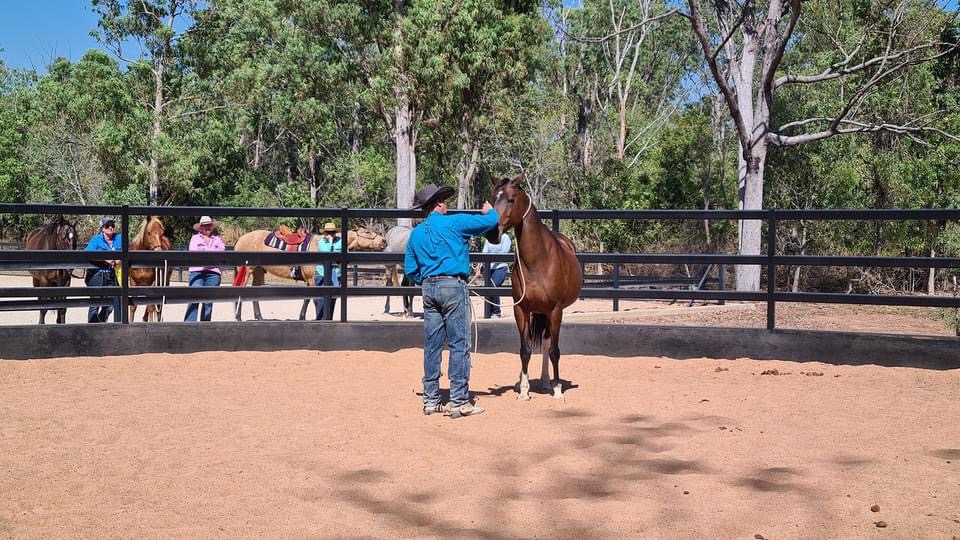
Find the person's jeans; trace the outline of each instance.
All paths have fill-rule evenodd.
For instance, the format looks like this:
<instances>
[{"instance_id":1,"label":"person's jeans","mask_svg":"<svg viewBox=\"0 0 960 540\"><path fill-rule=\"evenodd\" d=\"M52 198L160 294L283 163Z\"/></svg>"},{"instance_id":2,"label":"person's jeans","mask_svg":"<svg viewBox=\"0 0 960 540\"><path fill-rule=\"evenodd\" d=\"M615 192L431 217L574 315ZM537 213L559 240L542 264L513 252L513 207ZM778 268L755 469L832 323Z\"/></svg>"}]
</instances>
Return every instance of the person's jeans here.
<instances>
[{"instance_id":1,"label":"person's jeans","mask_svg":"<svg viewBox=\"0 0 960 540\"><path fill-rule=\"evenodd\" d=\"M504 266L493 269L490 276L492 284L497 287L502 286L505 280L508 267ZM490 297L491 306L490 313L491 315L501 315L500 296Z\"/></svg>"},{"instance_id":2,"label":"person's jeans","mask_svg":"<svg viewBox=\"0 0 960 540\"><path fill-rule=\"evenodd\" d=\"M90 306L88 310L88 323L98 323L107 322L116 309L119 314L119 297L113 298L113 305L97 306ZM118 286L114 269L97 270L86 283L87 286L95 287Z\"/></svg>"},{"instance_id":3,"label":"person's jeans","mask_svg":"<svg viewBox=\"0 0 960 540\"><path fill-rule=\"evenodd\" d=\"M326 296L315 299L316 307L316 320L332 320L333 314L336 304L336 296ZM331 273L331 285L338 287L340 286L340 281L336 272ZM325 278L315 273L314 278L315 285L322 286ZM329 312L329 316L325 316L324 310L328 301L330 307Z\"/></svg>"},{"instance_id":4,"label":"person's jeans","mask_svg":"<svg viewBox=\"0 0 960 540\"><path fill-rule=\"evenodd\" d=\"M470 353L470 313L468 291L465 281L454 278L426 278L422 285L422 291L424 310L424 330L425 334L424 353L423 398L424 407L434 406L441 403L439 384L441 365L441 358L445 338L450 351L449 358L448 377L450 381L450 403L455 407L469 402L469 382L471 362Z\"/></svg>"},{"instance_id":5,"label":"person's jeans","mask_svg":"<svg viewBox=\"0 0 960 540\"><path fill-rule=\"evenodd\" d=\"M190 287L218 287L221 282L221 275L215 272L209 271L193 271L189 273L188 282ZM192 303L188 305L185 315L184 321L188 321L193 322L197 321L197 313L201 303ZM213 303L202 303L202 310L200 317L200 321L211 321L212 315Z\"/></svg>"}]
</instances>

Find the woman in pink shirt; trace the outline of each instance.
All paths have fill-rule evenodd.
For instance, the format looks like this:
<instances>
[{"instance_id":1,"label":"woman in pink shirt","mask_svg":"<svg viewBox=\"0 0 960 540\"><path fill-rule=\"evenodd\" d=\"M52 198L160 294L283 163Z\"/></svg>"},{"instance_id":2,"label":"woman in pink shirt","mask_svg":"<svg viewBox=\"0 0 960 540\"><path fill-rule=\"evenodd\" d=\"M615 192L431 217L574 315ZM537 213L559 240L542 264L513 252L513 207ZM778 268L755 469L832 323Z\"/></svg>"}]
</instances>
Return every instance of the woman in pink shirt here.
<instances>
[{"instance_id":1,"label":"woman in pink shirt","mask_svg":"<svg viewBox=\"0 0 960 540\"><path fill-rule=\"evenodd\" d=\"M208 216L202 216L199 222L193 225L193 229L197 232L192 236L189 246L189 251L225 251L225 245L220 237L213 235L214 230L218 228L219 223ZM219 286L221 282L221 270L214 266L191 266L189 270L189 287ZM200 303L190 303L187 308L184 321L196 321ZM201 321L210 321L212 316L213 303L202 303Z\"/></svg>"}]
</instances>

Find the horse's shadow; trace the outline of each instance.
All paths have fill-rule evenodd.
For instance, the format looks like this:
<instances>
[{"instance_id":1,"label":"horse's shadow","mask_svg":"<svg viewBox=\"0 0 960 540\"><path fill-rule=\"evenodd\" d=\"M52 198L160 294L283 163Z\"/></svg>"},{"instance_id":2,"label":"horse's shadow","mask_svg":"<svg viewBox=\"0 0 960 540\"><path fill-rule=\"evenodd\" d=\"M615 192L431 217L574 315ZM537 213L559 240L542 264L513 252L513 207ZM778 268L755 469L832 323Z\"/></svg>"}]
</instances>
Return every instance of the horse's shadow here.
<instances>
[{"instance_id":1,"label":"horse's shadow","mask_svg":"<svg viewBox=\"0 0 960 540\"><path fill-rule=\"evenodd\" d=\"M483 392L479 391L475 392L477 395L496 396L501 396L509 392L514 392L519 393L519 382L511 385L506 385L495 387L490 387L487 391ZM553 396L553 387L544 388L540 383L540 379L530 380L531 384L530 393L548 396ZM565 395L568 390L578 389L579 385L567 380L560 379L562 391Z\"/></svg>"},{"instance_id":2,"label":"horse's shadow","mask_svg":"<svg viewBox=\"0 0 960 540\"><path fill-rule=\"evenodd\" d=\"M387 313L387 315L401 319L407 320L418 319L423 319L423 312L414 312L411 316L407 316L405 312L401 311L399 312L393 312Z\"/></svg>"},{"instance_id":3,"label":"horse's shadow","mask_svg":"<svg viewBox=\"0 0 960 540\"><path fill-rule=\"evenodd\" d=\"M511 391L518 393L518 383L507 386L489 387L486 391L480 390L470 390L471 395L487 397L499 397ZM530 393L548 396L552 396L553 390L541 388L539 380L531 382L531 386ZM578 389L579 385L566 380L561 380L564 394L569 390ZM441 403L448 403L450 396L449 388L440 388ZM423 392L416 392L416 396L423 398Z\"/></svg>"}]
</instances>

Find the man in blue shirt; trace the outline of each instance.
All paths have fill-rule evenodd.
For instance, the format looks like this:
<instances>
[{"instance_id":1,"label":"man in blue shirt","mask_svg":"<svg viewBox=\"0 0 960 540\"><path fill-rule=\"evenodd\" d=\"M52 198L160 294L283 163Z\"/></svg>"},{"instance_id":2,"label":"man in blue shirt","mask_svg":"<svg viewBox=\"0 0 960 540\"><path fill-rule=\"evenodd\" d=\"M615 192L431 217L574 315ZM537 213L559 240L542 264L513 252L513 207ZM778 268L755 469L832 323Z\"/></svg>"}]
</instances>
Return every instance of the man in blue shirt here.
<instances>
[{"instance_id":1,"label":"man in blue shirt","mask_svg":"<svg viewBox=\"0 0 960 540\"><path fill-rule=\"evenodd\" d=\"M122 248L122 235L116 232L116 227L114 219L108 216L101 217L99 232L91 238L84 251L115 251L120 252ZM119 286L115 270L121 261L115 260L100 261L94 262L100 268L93 270L88 270L85 279L86 286ZM106 322L114 310L114 306L107 305L103 306L90 306L88 310L88 323L94 323ZM116 299L113 304L118 304Z\"/></svg>"},{"instance_id":2,"label":"man in blue shirt","mask_svg":"<svg viewBox=\"0 0 960 540\"><path fill-rule=\"evenodd\" d=\"M484 409L471 403L469 393L470 359L470 303L466 280L470 273L468 239L480 235L498 224L499 216L489 203L485 202L480 215L463 214L447 215L448 208L445 200L455 193L451 187L429 184L415 195L415 208L420 208L426 217L411 233L405 252L404 273L413 283L421 285L424 309L424 344L423 411L426 416L442 410L439 386L441 356L445 337L449 347L450 413L451 418L481 414Z\"/></svg>"}]
</instances>

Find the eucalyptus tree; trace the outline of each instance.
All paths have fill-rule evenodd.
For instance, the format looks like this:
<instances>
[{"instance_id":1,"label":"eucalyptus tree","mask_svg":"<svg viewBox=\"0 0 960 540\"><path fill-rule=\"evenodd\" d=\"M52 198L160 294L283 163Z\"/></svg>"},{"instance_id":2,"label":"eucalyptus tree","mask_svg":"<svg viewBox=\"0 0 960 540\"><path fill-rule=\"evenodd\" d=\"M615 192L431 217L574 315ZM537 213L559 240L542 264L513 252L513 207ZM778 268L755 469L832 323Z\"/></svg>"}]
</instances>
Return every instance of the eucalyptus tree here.
<instances>
[{"instance_id":1,"label":"eucalyptus tree","mask_svg":"<svg viewBox=\"0 0 960 540\"><path fill-rule=\"evenodd\" d=\"M161 167L163 137L173 109L177 114L195 114L197 110L191 102L197 97L185 92L180 80L184 75L180 42L186 28L191 24L193 13L202 2L198 0L91 0L99 19L98 28L90 32L119 59L127 64L131 72L142 76L142 83L148 91L143 95L141 105L150 115L148 162L147 166L149 201L152 205L160 204ZM132 44L138 49L135 54L129 55L126 50ZM168 203L177 193L167 193L164 197Z\"/></svg>"},{"instance_id":2,"label":"eucalyptus tree","mask_svg":"<svg viewBox=\"0 0 960 540\"><path fill-rule=\"evenodd\" d=\"M933 120L937 117L915 118L897 123L863 118L870 99L884 85L899 78L903 72L951 53L958 44L941 40L941 32L951 24L951 16L933 0L900 0L890 5L874 2L853 4L812 1L802 5L800 0L745 1L739 2L688 0L684 16L689 20L701 47L701 52L728 107L737 130L740 150L739 160L740 208L753 210L762 208L765 166L769 146L789 147L830 138L840 134L886 132L916 138L947 135ZM840 105L827 114L786 121L775 126L771 123L777 94L793 85L829 84L840 97ZM813 34L833 44L829 60L819 64L820 58L803 58L784 72L781 64L786 53ZM740 254L759 255L761 243L761 224L755 220L746 220L740 223L739 246ZM737 268L737 289L759 290L760 267L745 264ZM807 28L811 13L828 13L832 16L822 18L822 27ZM711 11L705 12L701 6L708 5Z\"/></svg>"},{"instance_id":3,"label":"eucalyptus tree","mask_svg":"<svg viewBox=\"0 0 960 540\"><path fill-rule=\"evenodd\" d=\"M54 61L48 68L48 73L36 82L30 102L20 113L27 126L22 158L27 166L26 182L30 189L29 200L39 202L55 202L81 204L97 204L122 192L135 180L137 167L133 156L145 147L138 135L147 123L147 117L138 114L128 87L128 81L121 72L118 63L101 51L91 49L75 64L61 58ZM115 202L143 202L139 200Z\"/></svg>"},{"instance_id":4,"label":"eucalyptus tree","mask_svg":"<svg viewBox=\"0 0 960 540\"><path fill-rule=\"evenodd\" d=\"M3 61L0 59L0 200L11 202L18 202L23 200L23 174L25 169L21 154L23 144L25 127L23 113L26 105L23 101L22 87L15 72L8 70Z\"/></svg>"}]
</instances>

